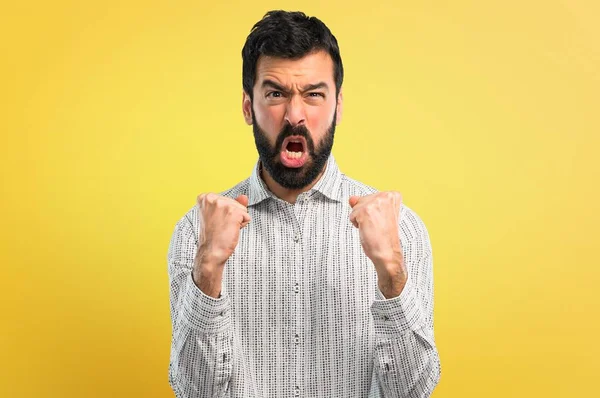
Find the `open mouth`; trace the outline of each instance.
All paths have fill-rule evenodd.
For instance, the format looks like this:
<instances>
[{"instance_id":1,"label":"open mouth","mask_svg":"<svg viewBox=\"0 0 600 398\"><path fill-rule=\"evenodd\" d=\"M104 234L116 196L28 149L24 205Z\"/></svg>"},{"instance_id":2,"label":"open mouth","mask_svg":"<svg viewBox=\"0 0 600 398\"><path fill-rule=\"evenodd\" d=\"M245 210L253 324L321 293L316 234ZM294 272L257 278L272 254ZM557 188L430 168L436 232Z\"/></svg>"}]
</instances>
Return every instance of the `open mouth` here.
<instances>
[{"instance_id":1,"label":"open mouth","mask_svg":"<svg viewBox=\"0 0 600 398\"><path fill-rule=\"evenodd\" d=\"M308 159L307 144L305 138L301 136L292 136L285 138L282 144L282 149L280 153L280 158L283 165L287 167L296 168L302 167Z\"/></svg>"}]
</instances>

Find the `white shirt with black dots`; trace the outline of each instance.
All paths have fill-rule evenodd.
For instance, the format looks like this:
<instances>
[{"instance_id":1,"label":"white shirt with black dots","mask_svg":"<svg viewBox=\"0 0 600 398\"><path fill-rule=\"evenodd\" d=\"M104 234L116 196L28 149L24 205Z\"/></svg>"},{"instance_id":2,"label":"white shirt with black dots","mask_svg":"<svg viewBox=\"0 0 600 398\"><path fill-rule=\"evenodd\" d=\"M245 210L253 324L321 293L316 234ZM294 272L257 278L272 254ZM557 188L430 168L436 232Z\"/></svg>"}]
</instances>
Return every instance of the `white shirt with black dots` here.
<instances>
[{"instance_id":1,"label":"white shirt with black dots","mask_svg":"<svg viewBox=\"0 0 600 398\"><path fill-rule=\"evenodd\" d=\"M249 178L220 195L235 198L243 193L249 197L248 211L253 221L241 230L237 249L225 264L221 297L216 299L205 295L192 281L191 273L198 243L198 207L194 206L176 224L167 254L172 328L169 381L177 398L208 397L341 397L429 397L440 379L441 367L433 329L433 258L428 232L423 222L415 212L403 204L400 213L400 239L408 275L407 283L399 297L386 299L379 290L374 266L362 250L358 231L349 220L350 208L348 200L351 195L364 196L378 191L342 174L331 154L327 162L325 172L312 189L299 195L295 204L285 202L272 194L261 179L258 161Z\"/></svg>"}]
</instances>

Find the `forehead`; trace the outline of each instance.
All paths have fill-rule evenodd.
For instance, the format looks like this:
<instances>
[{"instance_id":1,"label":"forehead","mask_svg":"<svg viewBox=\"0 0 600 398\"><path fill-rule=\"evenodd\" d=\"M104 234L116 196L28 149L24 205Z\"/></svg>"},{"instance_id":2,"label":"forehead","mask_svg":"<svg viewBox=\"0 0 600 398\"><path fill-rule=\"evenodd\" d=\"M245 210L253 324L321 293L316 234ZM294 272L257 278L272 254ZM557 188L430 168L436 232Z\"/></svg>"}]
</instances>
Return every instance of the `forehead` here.
<instances>
[{"instance_id":1,"label":"forehead","mask_svg":"<svg viewBox=\"0 0 600 398\"><path fill-rule=\"evenodd\" d=\"M260 56L257 65L256 75L257 79L256 83L260 84L264 79L275 79L283 83L288 83L301 82L312 83L316 81L323 81L333 85L334 81L333 75L334 71L333 61L327 52L322 50L310 53L299 59L292 59L269 56Z\"/></svg>"}]
</instances>

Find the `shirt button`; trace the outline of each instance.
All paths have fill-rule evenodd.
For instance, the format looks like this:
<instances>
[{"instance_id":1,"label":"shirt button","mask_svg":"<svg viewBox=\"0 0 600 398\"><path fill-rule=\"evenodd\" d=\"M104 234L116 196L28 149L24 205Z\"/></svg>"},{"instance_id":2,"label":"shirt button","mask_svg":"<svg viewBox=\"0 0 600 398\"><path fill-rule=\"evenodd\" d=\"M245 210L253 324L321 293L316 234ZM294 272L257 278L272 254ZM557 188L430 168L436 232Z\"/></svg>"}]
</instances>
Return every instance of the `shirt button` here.
<instances>
[{"instance_id":1,"label":"shirt button","mask_svg":"<svg viewBox=\"0 0 600 398\"><path fill-rule=\"evenodd\" d=\"M300 234L296 234L294 237L294 240L296 243L299 242L300 238Z\"/></svg>"},{"instance_id":2,"label":"shirt button","mask_svg":"<svg viewBox=\"0 0 600 398\"><path fill-rule=\"evenodd\" d=\"M295 396L299 396L300 394L300 389L297 385L295 388L294 394Z\"/></svg>"},{"instance_id":3,"label":"shirt button","mask_svg":"<svg viewBox=\"0 0 600 398\"><path fill-rule=\"evenodd\" d=\"M299 344L300 340L299 335L297 334L295 334L294 342L297 346Z\"/></svg>"},{"instance_id":4,"label":"shirt button","mask_svg":"<svg viewBox=\"0 0 600 398\"><path fill-rule=\"evenodd\" d=\"M294 287L294 291L295 293L299 293L299 287L297 282Z\"/></svg>"}]
</instances>

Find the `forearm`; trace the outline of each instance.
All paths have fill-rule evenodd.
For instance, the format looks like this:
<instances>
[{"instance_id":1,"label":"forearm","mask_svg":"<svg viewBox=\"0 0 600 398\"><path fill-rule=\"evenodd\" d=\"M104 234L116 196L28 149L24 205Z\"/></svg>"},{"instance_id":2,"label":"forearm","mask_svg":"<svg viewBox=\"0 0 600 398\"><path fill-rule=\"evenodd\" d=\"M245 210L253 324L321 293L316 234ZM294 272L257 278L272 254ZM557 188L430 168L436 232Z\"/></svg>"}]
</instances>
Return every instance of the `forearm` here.
<instances>
[{"instance_id":1,"label":"forearm","mask_svg":"<svg viewBox=\"0 0 600 398\"><path fill-rule=\"evenodd\" d=\"M408 282L400 296L387 300L381 295L372 308L374 319L376 335L376 340L374 356L374 369L384 397L391 398L420 398L429 397L437 384L440 376L440 361L434 338L432 325L424 315L422 309L418 304L416 293L412 283Z\"/></svg>"},{"instance_id":2,"label":"forearm","mask_svg":"<svg viewBox=\"0 0 600 398\"><path fill-rule=\"evenodd\" d=\"M222 279L225 263L218 260L219 256L202 246L200 246L194 259L192 273L192 280L201 291L208 296L215 298L220 298L222 287Z\"/></svg>"},{"instance_id":3,"label":"forearm","mask_svg":"<svg viewBox=\"0 0 600 398\"><path fill-rule=\"evenodd\" d=\"M426 333L414 331L395 339L378 339L375 348L375 357L374 370L385 398L425 398L431 395L439 380L440 374L440 362L436 347L425 337Z\"/></svg>"},{"instance_id":4,"label":"forearm","mask_svg":"<svg viewBox=\"0 0 600 398\"><path fill-rule=\"evenodd\" d=\"M222 277L223 269L215 269L211 270L205 268L195 267L192 273L192 279L195 285L205 294L210 297L214 298L218 298L221 296L222 284Z\"/></svg>"},{"instance_id":5,"label":"forearm","mask_svg":"<svg viewBox=\"0 0 600 398\"><path fill-rule=\"evenodd\" d=\"M174 324L169 371L169 381L177 398L216 397L225 397L232 371L232 342L233 337L229 301L227 297L216 299L205 294L195 285L190 274L183 283L182 299L176 315L176 320Z\"/></svg>"}]
</instances>

